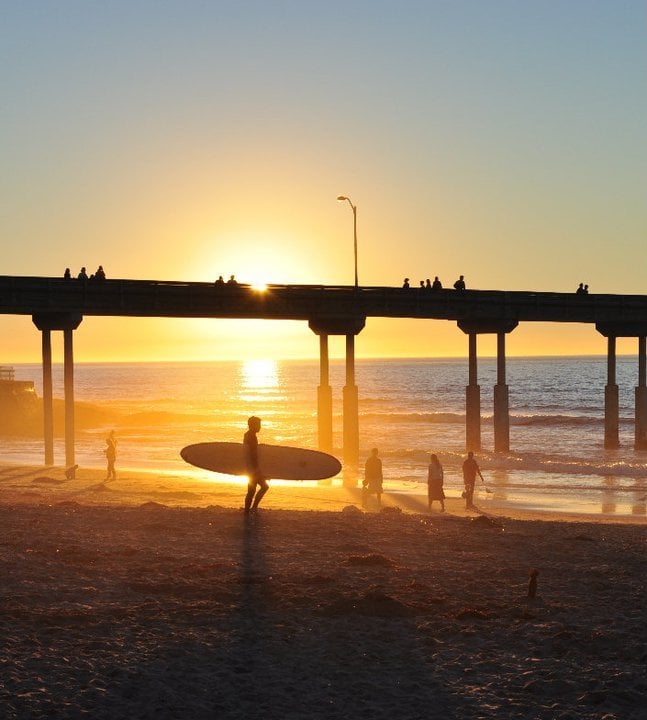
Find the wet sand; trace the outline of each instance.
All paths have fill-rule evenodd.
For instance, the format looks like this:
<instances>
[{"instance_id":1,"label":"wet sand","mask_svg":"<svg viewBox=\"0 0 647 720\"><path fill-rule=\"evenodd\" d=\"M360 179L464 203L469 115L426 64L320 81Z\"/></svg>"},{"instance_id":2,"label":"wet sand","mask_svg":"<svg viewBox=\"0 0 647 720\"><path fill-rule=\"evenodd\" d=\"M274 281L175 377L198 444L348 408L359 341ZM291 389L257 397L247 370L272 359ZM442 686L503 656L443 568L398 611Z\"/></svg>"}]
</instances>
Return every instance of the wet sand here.
<instances>
[{"instance_id":1,"label":"wet sand","mask_svg":"<svg viewBox=\"0 0 647 720\"><path fill-rule=\"evenodd\" d=\"M103 483L100 470L82 470L75 481L65 481L59 468L0 467L0 562L2 569L0 706L6 718L484 718L641 718L646 691L645 598L647 533L643 518L611 524L571 515L568 523L547 516L501 517L465 512L459 498L448 498L446 513L427 513L415 497L389 495L382 511L361 512L357 490L321 485L273 486L259 515L245 520L241 510L243 484L187 482L154 473L125 473L114 483ZM539 570L536 598L527 598L530 571Z\"/></svg>"}]
</instances>

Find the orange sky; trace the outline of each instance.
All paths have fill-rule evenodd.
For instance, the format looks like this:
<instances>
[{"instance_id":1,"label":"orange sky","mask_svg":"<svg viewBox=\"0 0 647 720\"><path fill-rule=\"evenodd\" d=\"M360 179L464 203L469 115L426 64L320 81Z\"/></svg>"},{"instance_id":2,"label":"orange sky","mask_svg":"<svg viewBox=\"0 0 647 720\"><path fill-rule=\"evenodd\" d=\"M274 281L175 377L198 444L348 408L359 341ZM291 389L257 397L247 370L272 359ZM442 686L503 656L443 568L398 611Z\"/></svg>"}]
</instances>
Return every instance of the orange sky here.
<instances>
[{"instance_id":1,"label":"orange sky","mask_svg":"<svg viewBox=\"0 0 647 720\"><path fill-rule=\"evenodd\" d=\"M645 236L647 229L647 87L644 82L647 8L642 0L517 3L509 0L387 3L358 0L343 9L324 3L221 3L133 3L117 0L108 4L13 3L4 8L0 36L0 64L9 69L3 88L0 237L3 275L61 275L64 268L104 266L109 277L209 281L234 272L242 282L349 284L353 282L353 219L350 207L335 198L347 194L357 206L360 285L400 285L406 275L415 283L438 274L446 286L463 273L471 289L571 291L586 281L594 292L645 293ZM317 357L318 341L304 324L87 318L75 336L76 358L82 361ZM467 342L454 323L370 319L357 341L357 356L464 356ZM526 324L513 332L507 344L510 355L605 354L606 341L590 327ZM39 360L40 339L29 318L1 317L0 363ZM493 338L482 338L479 353L494 355ZM634 343L621 341L619 351L635 353ZM332 356L343 354L342 342L332 344Z\"/></svg>"}]
</instances>

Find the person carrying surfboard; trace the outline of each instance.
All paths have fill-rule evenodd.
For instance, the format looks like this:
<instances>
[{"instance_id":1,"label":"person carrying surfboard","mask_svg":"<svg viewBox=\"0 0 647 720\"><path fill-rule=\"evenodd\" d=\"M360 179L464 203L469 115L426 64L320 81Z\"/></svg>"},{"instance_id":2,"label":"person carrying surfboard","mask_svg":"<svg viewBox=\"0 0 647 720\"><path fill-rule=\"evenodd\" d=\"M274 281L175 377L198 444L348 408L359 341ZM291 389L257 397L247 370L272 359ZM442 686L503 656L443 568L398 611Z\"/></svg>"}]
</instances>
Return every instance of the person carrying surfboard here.
<instances>
[{"instance_id":1,"label":"person carrying surfboard","mask_svg":"<svg viewBox=\"0 0 647 720\"><path fill-rule=\"evenodd\" d=\"M261 473L258 462L258 441L257 434L261 428L261 419L255 416L248 418L248 429L244 435L243 442L245 462L249 480L247 492L245 499L245 514L256 511L261 500L269 489L269 485L265 477Z\"/></svg>"}]
</instances>

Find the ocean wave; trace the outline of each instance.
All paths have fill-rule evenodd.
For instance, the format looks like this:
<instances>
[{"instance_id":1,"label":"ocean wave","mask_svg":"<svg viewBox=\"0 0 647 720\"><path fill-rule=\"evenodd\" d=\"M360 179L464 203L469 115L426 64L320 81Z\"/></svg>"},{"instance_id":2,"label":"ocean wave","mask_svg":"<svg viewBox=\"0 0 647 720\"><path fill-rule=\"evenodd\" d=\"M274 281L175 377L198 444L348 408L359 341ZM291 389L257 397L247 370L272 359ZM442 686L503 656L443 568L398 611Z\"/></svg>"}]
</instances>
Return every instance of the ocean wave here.
<instances>
[{"instance_id":1,"label":"ocean wave","mask_svg":"<svg viewBox=\"0 0 647 720\"><path fill-rule=\"evenodd\" d=\"M607 478L623 478L644 480L647 484L647 463L636 460L621 460L611 457L602 457L586 458L576 457L568 458L563 455L532 453L515 453L501 454L483 450L476 455L483 472L507 472L540 473L547 476L595 476ZM412 468L425 468L429 458L429 451L414 448L380 452L386 463L399 468L398 474L408 475ZM466 454L462 451L437 448L432 451L437 453L448 474L460 476L462 463Z\"/></svg>"},{"instance_id":2,"label":"ocean wave","mask_svg":"<svg viewBox=\"0 0 647 720\"><path fill-rule=\"evenodd\" d=\"M507 478L503 481L489 477L484 469L485 483L476 485L476 491L485 487L505 492L520 491L541 491L557 493L581 493L593 491L607 493L632 493L643 494L647 493L647 482L620 483L612 486L602 486L592 478L588 481L582 479L566 482L561 482L553 477L544 478L530 475ZM414 489L418 489L426 486L426 479L421 477L408 476L399 480L400 485ZM463 488L462 478L454 475L445 478L445 489ZM398 482L391 484L397 486Z\"/></svg>"},{"instance_id":3,"label":"ocean wave","mask_svg":"<svg viewBox=\"0 0 647 720\"><path fill-rule=\"evenodd\" d=\"M414 422L437 424L461 424L465 422L465 415L460 413L445 412L429 413L417 413L413 412L407 413L388 412L382 413L371 412L369 413L361 413L361 418L381 423L390 423L395 424L399 423Z\"/></svg>"},{"instance_id":4,"label":"ocean wave","mask_svg":"<svg viewBox=\"0 0 647 720\"><path fill-rule=\"evenodd\" d=\"M569 415L560 414L554 415L513 415L509 416L511 425L520 426L534 426L538 425L545 426L574 426L578 427L595 426L603 425L604 418Z\"/></svg>"},{"instance_id":5,"label":"ocean wave","mask_svg":"<svg viewBox=\"0 0 647 720\"><path fill-rule=\"evenodd\" d=\"M620 477L647 479L647 463L600 458L587 459L583 458L575 458L567 459L562 456L546 455L510 455L502 456L491 454L482 460L481 465L491 470L537 472L546 473L552 475L595 475L607 478Z\"/></svg>"},{"instance_id":6,"label":"ocean wave","mask_svg":"<svg viewBox=\"0 0 647 720\"><path fill-rule=\"evenodd\" d=\"M434 412L428 413L406 412L363 412L360 417L373 422L393 424L402 423L441 424L465 424L465 414L453 412ZM605 418L587 416L560 414L551 415L546 414L522 415L510 414L510 425L520 427L544 426L549 427L554 426L577 427L603 427ZM494 421L492 414L481 414L481 420L482 424L490 424ZM623 418L618 419L621 425L633 425L633 418Z\"/></svg>"}]
</instances>

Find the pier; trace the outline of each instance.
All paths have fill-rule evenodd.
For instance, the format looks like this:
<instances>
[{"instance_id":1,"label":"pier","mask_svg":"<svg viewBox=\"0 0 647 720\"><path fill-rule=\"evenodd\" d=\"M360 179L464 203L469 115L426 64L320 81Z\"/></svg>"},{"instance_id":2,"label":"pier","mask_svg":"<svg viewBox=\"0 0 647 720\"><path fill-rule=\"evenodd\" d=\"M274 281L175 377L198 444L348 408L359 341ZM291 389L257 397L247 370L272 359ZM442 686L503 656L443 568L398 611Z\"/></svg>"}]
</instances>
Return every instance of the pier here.
<instances>
[{"instance_id":1,"label":"pier","mask_svg":"<svg viewBox=\"0 0 647 720\"><path fill-rule=\"evenodd\" d=\"M638 365L635 392L635 449L647 450L647 295L587 294L519 291L471 290L315 285L270 285L262 290L247 285L143 280L81 280L43 277L0 276L0 314L30 315L42 338L45 465L53 465L52 379L51 374L51 333L59 331L64 335L65 464L74 465L74 375L73 334L85 317L99 316L303 320L319 338L320 382L317 391L318 439L321 450L332 450L332 391L329 374L328 339L331 335L345 336L345 384L343 388L343 464L356 467L359 460L359 391L355 375L355 345L368 317L431 319L453 321L467 337L468 371L466 390L466 449L478 450L481 446L480 386L478 382L478 335L495 334L497 338L497 381L494 387L494 451L506 453L510 449L508 387L506 383L506 336L523 322L591 323L606 340L607 362L607 383L604 389L605 406L604 447L619 448L619 390L616 381L616 339L623 336L637 339Z\"/></svg>"}]
</instances>

